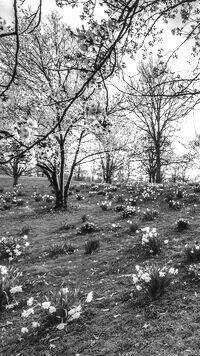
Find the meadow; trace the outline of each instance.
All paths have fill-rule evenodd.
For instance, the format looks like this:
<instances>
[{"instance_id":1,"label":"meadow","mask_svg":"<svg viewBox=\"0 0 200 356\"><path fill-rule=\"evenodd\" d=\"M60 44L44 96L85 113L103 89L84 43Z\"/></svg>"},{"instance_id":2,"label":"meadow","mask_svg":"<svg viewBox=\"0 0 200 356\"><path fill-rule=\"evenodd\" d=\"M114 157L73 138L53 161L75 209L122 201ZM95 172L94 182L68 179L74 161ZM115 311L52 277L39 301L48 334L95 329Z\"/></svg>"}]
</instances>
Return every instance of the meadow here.
<instances>
[{"instance_id":1,"label":"meadow","mask_svg":"<svg viewBox=\"0 0 200 356\"><path fill-rule=\"evenodd\" d=\"M200 297L199 283L200 279L199 221L200 205L200 187L197 183L179 184L153 185L141 183L113 185L73 182L70 192L68 209L55 210L52 190L45 178L21 178L19 186L13 190L11 178L1 176L0 181L0 310L0 355L9 356L46 355L91 356L198 356L200 347L199 311Z\"/></svg>"}]
</instances>

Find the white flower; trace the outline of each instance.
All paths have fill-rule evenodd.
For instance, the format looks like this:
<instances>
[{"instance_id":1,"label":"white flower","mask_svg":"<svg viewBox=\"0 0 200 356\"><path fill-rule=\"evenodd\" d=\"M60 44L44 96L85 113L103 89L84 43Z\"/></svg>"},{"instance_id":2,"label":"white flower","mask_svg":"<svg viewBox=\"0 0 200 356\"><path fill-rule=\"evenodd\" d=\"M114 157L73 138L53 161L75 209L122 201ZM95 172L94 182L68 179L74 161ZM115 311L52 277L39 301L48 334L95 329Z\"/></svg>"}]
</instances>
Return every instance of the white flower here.
<instances>
[{"instance_id":1,"label":"white flower","mask_svg":"<svg viewBox=\"0 0 200 356\"><path fill-rule=\"evenodd\" d=\"M133 282L135 285L138 281L138 278L136 277L137 276L133 274L132 276L133 280Z\"/></svg>"},{"instance_id":2,"label":"white flower","mask_svg":"<svg viewBox=\"0 0 200 356\"><path fill-rule=\"evenodd\" d=\"M43 302L41 306L42 306L43 309L49 309L49 308L51 304L51 302Z\"/></svg>"},{"instance_id":3,"label":"white flower","mask_svg":"<svg viewBox=\"0 0 200 356\"><path fill-rule=\"evenodd\" d=\"M165 239L167 240L164 240L164 244L168 244L169 240Z\"/></svg>"},{"instance_id":4,"label":"white flower","mask_svg":"<svg viewBox=\"0 0 200 356\"><path fill-rule=\"evenodd\" d=\"M138 291L142 290L142 287L139 285L137 285L136 288Z\"/></svg>"},{"instance_id":5,"label":"white flower","mask_svg":"<svg viewBox=\"0 0 200 356\"><path fill-rule=\"evenodd\" d=\"M159 274L160 277L164 277L165 276L165 272L160 271Z\"/></svg>"},{"instance_id":6,"label":"white flower","mask_svg":"<svg viewBox=\"0 0 200 356\"><path fill-rule=\"evenodd\" d=\"M92 291L88 293L86 300L87 303L90 303L92 301L93 297L93 291Z\"/></svg>"},{"instance_id":7,"label":"white flower","mask_svg":"<svg viewBox=\"0 0 200 356\"><path fill-rule=\"evenodd\" d=\"M81 306L80 304L78 307L75 307L71 309L68 313L69 316L71 316L69 320L78 319L80 316L82 307Z\"/></svg>"},{"instance_id":8,"label":"white flower","mask_svg":"<svg viewBox=\"0 0 200 356\"><path fill-rule=\"evenodd\" d=\"M171 267L168 272L170 273L168 274L174 274L174 275L178 273L178 270L173 268L174 267Z\"/></svg>"},{"instance_id":9,"label":"white flower","mask_svg":"<svg viewBox=\"0 0 200 356\"><path fill-rule=\"evenodd\" d=\"M28 317L32 314L34 314L34 309L32 308L27 309L29 310L24 310L22 313L22 317Z\"/></svg>"},{"instance_id":10,"label":"white flower","mask_svg":"<svg viewBox=\"0 0 200 356\"><path fill-rule=\"evenodd\" d=\"M50 306L49 308L49 312L52 313L56 312L56 308L54 306Z\"/></svg>"},{"instance_id":11,"label":"white flower","mask_svg":"<svg viewBox=\"0 0 200 356\"><path fill-rule=\"evenodd\" d=\"M12 287L10 290L10 293L14 294L18 292L22 292L22 286L14 286L16 287Z\"/></svg>"},{"instance_id":12,"label":"white flower","mask_svg":"<svg viewBox=\"0 0 200 356\"><path fill-rule=\"evenodd\" d=\"M29 329L28 331L28 328L24 327L22 329L21 327L21 332L24 333L28 333Z\"/></svg>"},{"instance_id":13,"label":"white flower","mask_svg":"<svg viewBox=\"0 0 200 356\"><path fill-rule=\"evenodd\" d=\"M28 247L30 244L31 243L27 242L25 243L25 247Z\"/></svg>"},{"instance_id":14,"label":"white flower","mask_svg":"<svg viewBox=\"0 0 200 356\"><path fill-rule=\"evenodd\" d=\"M64 288L63 288L60 290L64 293L62 294L67 294L69 291L70 290L66 287Z\"/></svg>"},{"instance_id":15,"label":"white flower","mask_svg":"<svg viewBox=\"0 0 200 356\"><path fill-rule=\"evenodd\" d=\"M66 324L67 323L61 323L59 324L58 324L56 328L59 330L63 330Z\"/></svg>"},{"instance_id":16,"label":"white flower","mask_svg":"<svg viewBox=\"0 0 200 356\"><path fill-rule=\"evenodd\" d=\"M148 273L144 273L141 277L141 279L145 281L147 284L151 279L151 278Z\"/></svg>"},{"instance_id":17,"label":"white flower","mask_svg":"<svg viewBox=\"0 0 200 356\"><path fill-rule=\"evenodd\" d=\"M27 301L27 305L30 306L32 306L34 298L32 297L30 297Z\"/></svg>"},{"instance_id":18,"label":"white flower","mask_svg":"<svg viewBox=\"0 0 200 356\"><path fill-rule=\"evenodd\" d=\"M32 327L35 328L39 327L41 325L37 322L32 322Z\"/></svg>"},{"instance_id":19,"label":"white flower","mask_svg":"<svg viewBox=\"0 0 200 356\"><path fill-rule=\"evenodd\" d=\"M8 273L8 269L4 266L0 265L0 272L2 275L6 275Z\"/></svg>"}]
</instances>

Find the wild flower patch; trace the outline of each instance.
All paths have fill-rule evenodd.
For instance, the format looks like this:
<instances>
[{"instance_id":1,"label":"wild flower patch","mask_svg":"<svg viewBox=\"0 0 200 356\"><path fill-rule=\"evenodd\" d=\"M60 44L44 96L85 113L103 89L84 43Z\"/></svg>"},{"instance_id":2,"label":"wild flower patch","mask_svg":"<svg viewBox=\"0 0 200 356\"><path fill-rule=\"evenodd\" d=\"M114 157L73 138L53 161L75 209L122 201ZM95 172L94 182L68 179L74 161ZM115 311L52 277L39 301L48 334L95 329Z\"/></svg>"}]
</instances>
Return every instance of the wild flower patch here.
<instances>
[{"instance_id":1,"label":"wild flower patch","mask_svg":"<svg viewBox=\"0 0 200 356\"><path fill-rule=\"evenodd\" d=\"M141 241L142 246L151 254L154 255L159 254L161 250L161 242L158 235L156 228L155 228L146 227L141 229L142 236Z\"/></svg>"},{"instance_id":2,"label":"wild flower patch","mask_svg":"<svg viewBox=\"0 0 200 356\"><path fill-rule=\"evenodd\" d=\"M22 333L35 332L39 329L44 328L49 328L54 327L59 330L63 330L68 323L80 318L82 312L87 303L91 302L93 298L93 292L88 293L86 299L82 302L80 302L79 293L79 289L70 290L66 287L62 287L59 291L51 292L48 297L46 295L46 300L42 302L34 301L34 298L30 298L27 302L28 309L22 311L22 316L27 322L25 326L21 330Z\"/></svg>"},{"instance_id":3,"label":"wild flower patch","mask_svg":"<svg viewBox=\"0 0 200 356\"><path fill-rule=\"evenodd\" d=\"M29 245L29 243L27 240L27 235L25 235L21 237L14 237L10 236L2 237L0 240L0 258L3 259L7 259L10 261L11 261L18 258L24 251Z\"/></svg>"},{"instance_id":4,"label":"wild flower patch","mask_svg":"<svg viewBox=\"0 0 200 356\"><path fill-rule=\"evenodd\" d=\"M161 297L165 292L167 287L174 282L174 276L178 275L178 270L171 267L166 266L162 267L163 268L154 265L145 267L140 267L139 265L135 265L136 273L132 275L134 287L135 290L140 292L141 291L145 293L146 295L152 299L156 299Z\"/></svg>"},{"instance_id":5,"label":"wild flower patch","mask_svg":"<svg viewBox=\"0 0 200 356\"><path fill-rule=\"evenodd\" d=\"M123 203L125 201L125 197L124 194L119 194L115 195L115 201L118 203Z\"/></svg>"}]
</instances>

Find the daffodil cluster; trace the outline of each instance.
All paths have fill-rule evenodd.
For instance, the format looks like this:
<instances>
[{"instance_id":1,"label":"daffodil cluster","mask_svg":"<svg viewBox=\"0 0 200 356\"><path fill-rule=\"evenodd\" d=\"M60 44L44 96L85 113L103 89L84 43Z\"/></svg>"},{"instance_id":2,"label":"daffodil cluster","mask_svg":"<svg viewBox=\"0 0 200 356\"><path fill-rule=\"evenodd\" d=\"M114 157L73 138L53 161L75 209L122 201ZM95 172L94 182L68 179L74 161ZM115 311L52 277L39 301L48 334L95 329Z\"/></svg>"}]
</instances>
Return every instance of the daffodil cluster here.
<instances>
[{"instance_id":1,"label":"daffodil cluster","mask_svg":"<svg viewBox=\"0 0 200 356\"><path fill-rule=\"evenodd\" d=\"M133 280L134 288L137 291L143 291L148 294L151 298L155 298L159 297L164 293L165 289L172 281L172 277L178 273L178 270L171 267L165 266L161 268L156 266L140 267L139 265L135 265L136 273L132 275Z\"/></svg>"},{"instance_id":2,"label":"daffodil cluster","mask_svg":"<svg viewBox=\"0 0 200 356\"><path fill-rule=\"evenodd\" d=\"M68 323L74 320L79 318L82 312L82 304L75 302L76 292L73 294L73 298L71 298L72 294L66 286L65 288L61 288L57 294L51 298L46 297L46 301L41 303L37 303L33 306L34 300L33 296L27 300L27 306L30 307L22 312L22 317L27 319L31 316L40 314L39 321L31 321L28 327L23 327L21 330L22 333L28 333L30 328L37 328L41 326L55 326L58 330L62 330ZM90 303L93 298L93 292L91 291L86 298L85 303Z\"/></svg>"}]
</instances>

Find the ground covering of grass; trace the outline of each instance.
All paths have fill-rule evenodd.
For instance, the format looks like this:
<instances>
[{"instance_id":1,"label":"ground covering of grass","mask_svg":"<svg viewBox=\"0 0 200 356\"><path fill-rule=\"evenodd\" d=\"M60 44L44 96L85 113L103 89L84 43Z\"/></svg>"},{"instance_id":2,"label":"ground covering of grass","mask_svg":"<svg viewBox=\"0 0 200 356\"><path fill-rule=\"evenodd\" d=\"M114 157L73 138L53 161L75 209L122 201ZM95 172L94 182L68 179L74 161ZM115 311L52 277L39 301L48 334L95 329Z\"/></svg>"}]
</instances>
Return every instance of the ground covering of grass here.
<instances>
[{"instance_id":1,"label":"ground covering of grass","mask_svg":"<svg viewBox=\"0 0 200 356\"><path fill-rule=\"evenodd\" d=\"M22 178L19 196L8 203L4 199L12 190L10 178L0 177L0 184L2 188L0 204L0 238L12 236L16 237L27 235L27 240L30 244L22 253L11 261L1 256L0 265L11 266L21 272L20 283L23 292L13 295L18 304L9 309L4 306L0 312L0 355L9 356L45 355L94 356L144 356L148 355L169 356L197 356L200 352L200 330L199 326L200 316L200 284L198 276L188 272L184 251L185 245L199 243L200 225L199 221L200 205L200 194L193 184L181 187L182 194L173 186L146 188L142 185L107 187L103 185L94 185L77 183L72 186L68 210L53 210L53 203L44 197L45 194L52 196L51 188L44 178ZM79 318L66 323L63 329L59 330L54 326L31 330L29 326L29 319L39 321L40 315L32 315L28 318L22 318L22 312L27 309L27 300L32 297L36 303L44 302L53 293L62 287L79 288L79 299L82 304L89 292L93 291L93 300L85 305ZM160 298L152 299L143 292L135 290L132 277L136 265L143 266L153 265L161 267L165 265L178 269L176 277ZM156 228L161 242L160 254L153 254L141 244L141 229L147 227ZM85 253L85 244L90 240L100 241L94 253ZM177 230L176 220L181 218L186 219L190 222L187 229ZM87 223L93 223L97 230L89 233L81 232L81 227ZM129 217L120 210L132 205L137 210ZM129 220L137 223L139 233L131 231ZM61 244L71 247L67 251L54 247ZM145 215L151 216L146 209L154 209L153 218L148 220ZM44 198L35 202L35 192ZM180 202L180 208L167 201ZM22 327L27 327L28 333L22 333ZM16 203L16 199L22 199L23 203Z\"/></svg>"}]
</instances>

